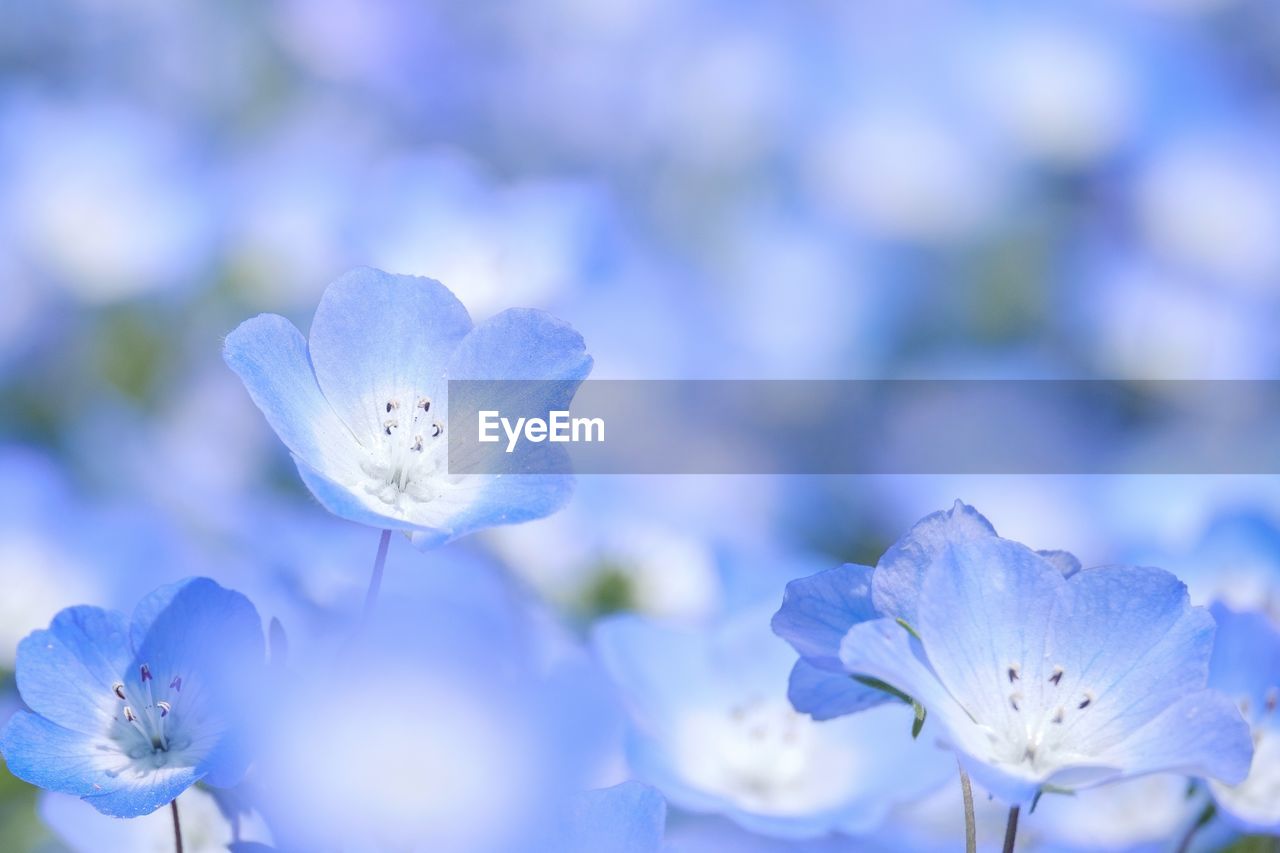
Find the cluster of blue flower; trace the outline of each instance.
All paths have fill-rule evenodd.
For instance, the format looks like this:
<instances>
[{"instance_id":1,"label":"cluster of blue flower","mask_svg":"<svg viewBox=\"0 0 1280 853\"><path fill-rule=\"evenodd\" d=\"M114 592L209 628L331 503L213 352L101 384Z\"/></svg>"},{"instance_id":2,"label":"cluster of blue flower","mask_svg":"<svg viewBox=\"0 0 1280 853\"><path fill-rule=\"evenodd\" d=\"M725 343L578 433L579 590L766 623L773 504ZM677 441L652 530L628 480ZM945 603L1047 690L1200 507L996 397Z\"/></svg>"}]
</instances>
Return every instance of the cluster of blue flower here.
<instances>
[{"instance_id":1,"label":"cluster of blue flower","mask_svg":"<svg viewBox=\"0 0 1280 853\"><path fill-rule=\"evenodd\" d=\"M291 453L303 480L321 505L342 518L382 530L363 620L290 643L291 628L274 617L265 628L251 600L205 577L167 584L144 596L131 617L93 606L69 607L18 645L15 675L23 703L0 736L9 770L34 785L80 799L104 815L136 819L170 806L179 850L183 835L178 800L220 827L216 842L240 850L620 851L758 849L947 849L963 819L970 839L988 832L992 809L1010 809L1005 848L1014 843L1019 811L1041 809L1022 841L1055 849L1098 847L1108 831L1107 802L1142 801L1147 822L1126 818L1118 849L1219 830L1280 834L1280 631L1268 613L1191 606L1186 586L1168 571L1130 566L1085 567L1064 551L1037 551L999 536L983 516L963 503L922 519L871 567L851 564L814 573L791 557L727 555L722 562L734 603L695 627L631 614L601 620L586 644L493 567L462 556L432 569L418 593L377 600L395 530L430 548L485 527L547 516L566 502L572 485L566 478L450 475L445 454L449 378L544 378L578 384L593 364L578 333L542 312L513 309L475 327L461 304L439 283L361 268L332 283L319 304L309 338L274 314L251 318L226 338L225 357ZM45 799L49 822L76 825L74 799ZM137 849L137 839L106 841L114 827L95 841L111 849ZM667 803L686 816L667 827Z\"/></svg>"}]
</instances>

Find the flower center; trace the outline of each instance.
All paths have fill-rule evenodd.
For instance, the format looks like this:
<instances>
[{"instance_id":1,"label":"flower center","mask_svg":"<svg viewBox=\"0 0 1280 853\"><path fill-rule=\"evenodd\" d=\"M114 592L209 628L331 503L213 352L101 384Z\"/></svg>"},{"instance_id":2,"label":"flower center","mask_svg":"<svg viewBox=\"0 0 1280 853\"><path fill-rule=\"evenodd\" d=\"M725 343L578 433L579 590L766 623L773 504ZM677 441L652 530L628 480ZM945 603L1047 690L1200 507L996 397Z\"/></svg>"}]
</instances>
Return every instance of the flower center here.
<instances>
[{"instance_id":1,"label":"flower center","mask_svg":"<svg viewBox=\"0 0 1280 853\"><path fill-rule=\"evenodd\" d=\"M1006 699L1001 712L987 729L998 760L1013 764L1029 764L1038 770L1057 766L1073 729L1085 721L1095 706L1098 698L1093 689L1066 678L1067 674L1062 666L1052 666L1047 675L1035 676L1025 673L1021 663L1012 662L1001 671L999 677Z\"/></svg>"},{"instance_id":2,"label":"flower center","mask_svg":"<svg viewBox=\"0 0 1280 853\"><path fill-rule=\"evenodd\" d=\"M378 403L378 420L380 428L367 446L368 457L361 462L361 469L371 479L364 485L366 492L398 510L406 498L416 502L428 502L439 496L443 484L446 460L443 422L438 417L431 399L424 395L416 394L387 399Z\"/></svg>"},{"instance_id":3,"label":"flower center","mask_svg":"<svg viewBox=\"0 0 1280 853\"><path fill-rule=\"evenodd\" d=\"M190 739L182 736L177 725L184 679L176 674L171 678L167 688L158 687L148 664L139 666L139 683L128 690L123 682L113 683L112 692L120 702L119 710L113 718L111 737L119 743L131 759L139 759L150 756L157 767L168 762L168 752L184 749L190 745Z\"/></svg>"}]
</instances>

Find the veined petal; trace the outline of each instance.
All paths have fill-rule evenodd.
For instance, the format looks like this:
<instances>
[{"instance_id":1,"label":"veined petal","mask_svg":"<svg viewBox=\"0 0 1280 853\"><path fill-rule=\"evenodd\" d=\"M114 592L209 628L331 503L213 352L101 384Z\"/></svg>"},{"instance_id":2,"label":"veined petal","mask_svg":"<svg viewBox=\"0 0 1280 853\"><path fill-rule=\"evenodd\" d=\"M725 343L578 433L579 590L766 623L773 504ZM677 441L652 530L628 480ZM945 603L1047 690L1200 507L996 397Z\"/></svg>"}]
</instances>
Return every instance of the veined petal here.
<instances>
[{"instance_id":1,"label":"veined petal","mask_svg":"<svg viewBox=\"0 0 1280 853\"><path fill-rule=\"evenodd\" d=\"M126 767L126 759L120 751L112 748L110 742L101 735L90 735L63 727L37 714L21 711L12 717L0 735L0 747L10 772L27 782L46 789L81 796L113 790L122 783L119 773Z\"/></svg>"},{"instance_id":2,"label":"veined petal","mask_svg":"<svg viewBox=\"0 0 1280 853\"><path fill-rule=\"evenodd\" d=\"M820 669L801 658L793 667L788 682L788 698L795 710L810 715L814 720L824 721L860 711L882 704L892 698L883 691L868 686L857 681L847 673L834 673L825 669Z\"/></svg>"},{"instance_id":3,"label":"veined petal","mask_svg":"<svg viewBox=\"0 0 1280 853\"><path fill-rule=\"evenodd\" d=\"M916 622L916 603L926 570L946 547L966 541L996 537L996 533L989 521L972 507L958 500L950 510L935 512L916 523L908 533L886 551L877 564L873 584L873 596L876 607L882 614L902 618L912 624Z\"/></svg>"},{"instance_id":4,"label":"veined petal","mask_svg":"<svg viewBox=\"0 0 1280 853\"><path fill-rule=\"evenodd\" d=\"M1172 704L1128 737L1099 756L1101 760L1123 767L1127 776L1159 772L1173 772L1219 780L1228 784L1238 784L1248 776L1253 752L1251 733L1235 704L1223 694L1214 690L1200 690Z\"/></svg>"},{"instance_id":5,"label":"veined petal","mask_svg":"<svg viewBox=\"0 0 1280 853\"><path fill-rule=\"evenodd\" d=\"M87 606L64 609L54 617L49 628L34 632L19 644L16 671L17 686L27 706L61 727L93 735L104 731L115 711L119 701L112 689L126 671L132 655L124 614Z\"/></svg>"},{"instance_id":6,"label":"veined petal","mask_svg":"<svg viewBox=\"0 0 1280 853\"><path fill-rule=\"evenodd\" d=\"M788 582L781 607L771 620L774 633L788 641L808 664L835 673L845 673L839 657L840 644L851 625L879 617L871 598L873 568L852 564L846 565Z\"/></svg>"},{"instance_id":7,"label":"veined petal","mask_svg":"<svg viewBox=\"0 0 1280 853\"><path fill-rule=\"evenodd\" d=\"M332 407L357 437L374 436L386 417L385 404L407 394L441 398L445 368L450 355L473 326L465 308L445 286L431 279L391 274L369 268L357 268L345 274L328 286L317 308L310 331L309 352L320 388ZM404 405L413 406L414 400L405 400Z\"/></svg>"},{"instance_id":8,"label":"veined petal","mask_svg":"<svg viewBox=\"0 0 1280 853\"><path fill-rule=\"evenodd\" d=\"M945 549L927 571L919 598L916 624L929 660L942 683L971 714L985 724L1013 730L1024 726L1009 696L1024 693L1026 701L1035 706L1038 692L1049 685L1050 672L1042 672L1050 623L1065 594L1066 583L1059 571L1025 546L992 536L959 543Z\"/></svg>"},{"instance_id":9,"label":"veined petal","mask_svg":"<svg viewBox=\"0 0 1280 853\"><path fill-rule=\"evenodd\" d=\"M308 354L306 340L292 323L278 315L264 314L245 321L226 338L223 350L224 360L241 379L253 400L277 434L292 453L316 469L344 475L354 471L359 450L356 440L321 392Z\"/></svg>"},{"instance_id":10,"label":"veined petal","mask_svg":"<svg viewBox=\"0 0 1280 853\"><path fill-rule=\"evenodd\" d=\"M666 802L656 789L638 782L630 781L609 788L589 791L577 796L570 804L569 829L565 850L575 853L654 853L661 849L666 819Z\"/></svg>"},{"instance_id":11,"label":"veined petal","mask_svg":"<svg viewBox=\"0 0 1280 853\"><path fill-rule=\"evenodd\" d=\"M1170 573L1154 568L1115 566L1082 570L1068 581L1069 604L1056 615L1047 652L1050 665L1060 667L1064 674L1057 689L1073 699L1092 696L1092 707L1073 721L1069 733L1077 749L1099 753L1133 733L1179 699L1206 687L1215 624L1208 611L1190 606L1185 586Z\"/></svg>"},{"instance_id":12,"label":"veined petal","mask_svg":"<svg viewBox=\"0 0 1280 853\"><path fill-rule=\"evenodd\" d=\"M203 774L198 768L175 766L154 769L144 780L129 781L108 792L84 797L85 801L101 812L115 817L130 818L148 814L166 805L201 779Z\"/></svg>"}]
</instances>

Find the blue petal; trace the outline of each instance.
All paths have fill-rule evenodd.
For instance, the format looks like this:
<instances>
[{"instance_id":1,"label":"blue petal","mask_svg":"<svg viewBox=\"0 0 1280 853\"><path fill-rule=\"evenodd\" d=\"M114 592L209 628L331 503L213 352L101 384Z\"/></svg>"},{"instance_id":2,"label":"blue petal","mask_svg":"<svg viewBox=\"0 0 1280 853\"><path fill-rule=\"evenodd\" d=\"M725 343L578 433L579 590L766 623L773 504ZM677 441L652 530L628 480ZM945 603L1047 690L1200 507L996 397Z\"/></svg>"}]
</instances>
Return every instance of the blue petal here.
<instances>
[{"instance_id":1,"label":"blue petal","mask_svg":"<svg viewBox=\"0 0 1280 853\"><path fill-rule=\"evenodd\" d=\"M63 610L54 617L49 629L34 632L19 644L16 667L16 678L20 694L30 708L55 723L71 730L92 734L104 731L117 709L118 701L112 686L123 679L131 658L131 649L124 615L94 607L80 606Z\"/></svg>"},{"instance_id":2,"label":"blue petal","mask_svg":"<svg viewBox=\"0 0 1280 853\"><path fill-rule=\"evenodd\" d=\"M474 328L459 345L449 362L447 373L449 379L491 380L561 380L582 381L590 372L593 360L586 352L583 339L570 325L545 312L531 309L507 309Z\"/></svg>"},{"instance_id":3,"label":"blue petal","mask_svg":"<svg viewBox=\"0 0 1280 853\"><path fill-rule=\"evenodd\" d=\"M100 747L110 743L101 735L93 736L62 727L36 714L20 711L12 717L0 735L0 748L11 773L29 783L48 790L83 796L112 789L120 784L117 778L109 775L108 770L115 769L125 761L118 751L113 752L117 762L112 763L113 753Z\"/></svg>"},{"instance_id":4,"label":"blue petal","mask_svg":"<svg viewBox=\"0 0 1280 853\"><path fill-rule=\"evenodd\" d=\"M1059 687L1069 695L1093 695L1094 705L1087 717L1074 724L1074 735L1085 748L1113 743L1129 735L1179 699L1206 687L1215 624L1207 610L1190 607L1186 587L1172 574L1156 568L1118 566L1083 570L1069 581L1070 602L1052 627L1052 642L1047 651L1053 659L1050 665L1061 666L1065 672ZM1180 738L1187 749L1194 749L1200 732L1190 729Z\"/></svg>"},{"instance_id":5,"label":"blue petal","mask_svg":"<svg viewBox=\"0 0 1280 853\"><path fill-rule=\"evenodd\" d=\"M608 788L585 792L572 801L566 853L649 853L661 849L666 820L666 802L657 790L640 782L630 781Z\"/></svg>"},{"instance_id":6,"label":"blue petal","mask_svg":"<svg viewBox=\"0 0 1280 853\"><path fill-rule=\"evenodd\" d=\"M1248 698L1253 709L1260 712L1265 708L1269 693L1280 687L1280 632L1265 614L1254 612L1238 613L1217 602L1210 610L1217 626L1210 668L1210 686L1223 691L1234 698Z\"/></svg>"},{"instance_id":7,"label":"blue petal","mask_svg":"<svg viewBox=\"0 0 1280 853\"><path fill-rule=\"evenodd\" d=\"M816 667L843 674L845 669L839 659L840 642L853 624L880 617L871 601L872 568L853 564L845 565L788 583L781 607L772 620L773 631L792 645L801 657Z\"/></svg>"},{"instance_id":8,"label":"blue petal","mask_svg":"<svg viewBox=\"0 0 1280 853\"><path fill-rule=\"evenodd\" d=\"M815 667L803 659L797 661L790 674L788 686L788 698L796 711L810 715L813 719L822 721L857 712L883 703L890 697L885 692L866 686L843 672L839 674Z\"/></svg>"},{"instance_id":9,"label":"blue petal","mask_svg":"<svg viewBox=\"0 0 1280 853\"><path fill-rule=\"evenodd\" d=\"M390 274L370 268L359 268L346 273L328 286L317 308L310 331L309 352L320 388L336 412L357 437L374 436L386 417L385 403L413 395L403 404L414 405L417 395L437 399L442 398L445 367L451 354L471 329L471 320L464 307L444 285L430 279Z\"/></svg>"},{"instance_id":10,"label":"blue petal","mask_svg":"<svg viewBox=\"0 0 1280 853\"><path fill-rule=\"evenodd\" d=\"M188 767L158 768L149 774L145 784L126 784L106 793L84 797L85 801L102 813L117 817L128 818L149 814L169 803L201 779L203 774L198 768Z\"/></svg>"},{"instance_id":11,"label":"blue petal","mask_svg":"<svg viewBox=\"0 0 1280 853\"><path fill-rule=\"evenodd\" d=\"M316 470L347 473L354 471L359 445L322 394L313 371L306 343L300 332L287 320L276 315L264 314L245 321L226 338L223 350L224 360L241 379L253 400L283 442L295 456Z\"/></svg>"},{"instance_id":12,"label":"blue petal","mask_svg":"<svg viewBox=\"0 0 1280 853\"><path fill-rule=\"evenodd\" d=\"M1213 779L1235 785L1244 780L1249 772L1253 751L1251 732L1234 703L1223 694L1213 690L1199 690L1172 704L1103 755L1104 760L1124 768L1127 776L1167 771Z\"/></svg>"},{"instance_id":13,"label":"blue petal","mask_svg":"<svg viewBox=\"0 0 1280 853\"><path fill-rule=\"evenodd\" d=\"M638 616L622 615L601 620L593 629L593 648L610 677L619 688L631 712L645 727L658 725L680 709L713 691L712 666L705 644L694 634L665 627Z\"/></svg>"},{"instance_id":14,"label":"blue petal","mask_svg":"<svg viewBox=\"0 0 1280 853\"><path fill-rule=\"evenodd\" d=\"M916 619L916 602L926 569L948 545L974 540L997 537L989 521L972 507L958 500L950 510L933 513L920 521L903 537L886 551L877 565L873 583L873 597L878 610L883 614L902 618L913 625Z\"/></svg>"},{"instance_id":15,"label":"blue petal","mask_svg":"<svg viewBox=\"0 0 1280 853\"><path fill-rule=\"evenodd\" d=\"M1013 725L1007 691L1001 687L1013 682L1006 670L1016 666L1025 684L1038 686L1052 675L1043 673L1046 636L1060 598L1065 598L1066 581L1059 571L1029 549L1017 543L990 536L966 541L944 548L927 572L919 596L916 627L931 664L948 691L975 717L990 725L1007 720Z\"/></svg>"}]
</instances>

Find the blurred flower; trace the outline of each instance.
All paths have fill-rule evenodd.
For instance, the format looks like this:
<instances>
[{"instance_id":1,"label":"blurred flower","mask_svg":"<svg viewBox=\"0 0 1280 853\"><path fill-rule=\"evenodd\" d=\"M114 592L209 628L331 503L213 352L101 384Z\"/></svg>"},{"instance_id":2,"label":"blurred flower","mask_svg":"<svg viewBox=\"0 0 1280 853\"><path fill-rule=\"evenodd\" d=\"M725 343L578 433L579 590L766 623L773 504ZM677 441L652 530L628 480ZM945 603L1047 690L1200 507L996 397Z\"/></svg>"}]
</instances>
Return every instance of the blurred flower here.
<instances>
[{"instance_id":1,"label":"blurred flower","mask_svg":"<svg viewBox=\"0 0 1280 853\"><path fill-rule=\"evenodd\" d=\"M407 848L471 852L564 849L549 841L567 828L576 795L605 781L618 726L609 690L597 671L552 623L533 618L517 593L487 572L442 563L431 590L414 592L403 585L385 598L379 619L357 640L327 640L296 649L276 680L271 709L258 720L264 756L250 785L281 849L396 849ZM648 797L632 803L641 824Z\"/></svg>"},{"instance_id":2,"label":"blurred flower","mask_svg":"<svg viewBox=\"0 0 1280 853\"><path fill-rule=\"evenodd\" d=\"M82 801L64 794L47 793L40 798L39 810L42 821L75 853L99 853L103 851L130 851L134 853L171 853L174 849L173 819L167 811L159 811L127 821L115 819L101 814ZM178 799L184 848L187 853L221 853L234 841L270 842L270 835L260 816L254 815L234 825L222 812L214 795L197 787L186 791Z\"/></svg>"},{"instance_id":3,"label":"blurred flower","mask_svg":"<svg viewBox=\"0 0 1280 853\"><path fill-rule=\"evenodd\" d=\"M22 257L46 280L56 283L86 303L104 303L130 298L147 291L189 283L213 247L214 223L197 162L182 132L126 104L89 104L21 106L0 117L0 146L10 167L4 202L12 207L12 219L20 230Z\"/></svg>"},{"instance_id":4,"label":"blurred flower","mask_svg":"<svg viewBox=\"0 0 1280 853\"><path fill-rule=\"evenodd\" d=\"M923 744L913 745L908 729L889 708L820 725L800 715L789 706L783 691L791 654L767 629L768 607L756 606L727 617L704 630L677 629L631 615L604 620L595 628L595 648L626 699L634 723L628 742L628 760L638 777L657 786L672 803L695 812L720 814L753 831L779 837L808 838L834 831L857 833L875 829L893 804L917 796L955 771L945 754Z\"/></svg>"},{"instance_id":5,"label":"blurred flower","mask_svg":"<svg viewBox=\"0 0 1280 853\"><path fill-rule=\"evenodd\" d=\"M474 328L463 305L440 283L363 268L348 273L329 286L317 309L309 344L289 321L276 315L261 315L245 322L227 337L224 354L295 459L304 482L322 504L337 515L367 525L410 532L420 545L438 544L485 526L542 517L559 508L568 497L572 481L556 475L518 477L450 475L447 468L447 379L545 379L562 400L548 400L548 409L564 404L592 367L581 337L567 325L541 312L513 308Z\"/></svg>"},{"instance_id":6,"label":"blurred flower","mask_svg":"<svg viewBox=\"0 0 1280 853\"><path fill-rule=\"evenodd\" d=\"M1224 695L1206 688L1214 622L1206 610L1190 607L1185 586L1163 570L1120 566L1081 570L1069 554L1040 555L1017 543L997 537L989 528L951 536L944 527L931 556L917 555L882 585L878 569L873 580L876 602L899 601L898 616L854 624L840 643L840 658L848 672L882 680L921 703L975 780L1008 803L1025 803L1045 786L1075 789L1155 772L1180 772L1237 782L1246 775L1253 748L1238 711Z\"/></svg>"},{"instance_id":7,"label":"blurred flower","mask_svg":"<svg viewBox=\"0 0 1280 853\"><path fill-rule=\"evenodd\" d=\"M1280 629L1263 614L1236 612L1216 603L1211 609L1218 626L1209 683L1235 699L1252 730L1254 749L1252 768L1247 778L1234 786L1211 780L1210 788L1221 813L1232 824L1244 832L1280 835L1280 664Z\"/></svg>"},{"instance_id":8,"label":"blurred flower","mask_svg":"<svg viewBox=\"0 0 1280 853\"><path fill-rule=\"evenodd\" d=\"M11 773L45 789L80 796L100 812L119 817L134 817L156 811L198 781L221 788L238 783L249 761L243 725L259 692L264 653L261 623L249 600L206 579L195 579L160 588L140 602L130 624L122 614L84 605L59 612L48 629L34 632L18 647L17 680L22 699L34 711L15 714L0 737L0 745Z\"/></svg>"}]
</instances>

